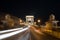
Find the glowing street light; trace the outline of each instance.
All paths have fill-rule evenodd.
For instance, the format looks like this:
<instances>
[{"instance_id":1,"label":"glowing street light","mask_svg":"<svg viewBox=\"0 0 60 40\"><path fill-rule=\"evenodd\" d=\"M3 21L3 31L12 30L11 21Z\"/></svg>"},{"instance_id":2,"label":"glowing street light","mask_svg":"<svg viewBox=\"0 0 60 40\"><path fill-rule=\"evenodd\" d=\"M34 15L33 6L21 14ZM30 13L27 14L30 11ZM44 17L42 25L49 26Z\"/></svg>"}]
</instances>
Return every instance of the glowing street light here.
<instances>
[{"instance_id":1,"label":"glowing street light","mask_svg":"<svg viewBox=\"0 0 60 40\"><path fill-rule=\"evenodd\" d=\"M39 20L37 20L37 22L42 22Z\"/></svg>"},{"instance_id":2,"label":"glowing street light","mask_svg":"<svg viewBox=\"0 0 60 40\"><path fill-rule=\"evenodd\" d=\"M20 24L22 22L21 18L20 20Z\"/></svg>"},{"instance_id":3,"label":"glowing street light","mask_svg":"<svg viewBox=\"0 0 60 40\"><path fill-rule=\"evenodd\" d=\"M39 27L40 25L41 20L39 20L38 18L37 23Z\"/></svg>"}]
</instances>

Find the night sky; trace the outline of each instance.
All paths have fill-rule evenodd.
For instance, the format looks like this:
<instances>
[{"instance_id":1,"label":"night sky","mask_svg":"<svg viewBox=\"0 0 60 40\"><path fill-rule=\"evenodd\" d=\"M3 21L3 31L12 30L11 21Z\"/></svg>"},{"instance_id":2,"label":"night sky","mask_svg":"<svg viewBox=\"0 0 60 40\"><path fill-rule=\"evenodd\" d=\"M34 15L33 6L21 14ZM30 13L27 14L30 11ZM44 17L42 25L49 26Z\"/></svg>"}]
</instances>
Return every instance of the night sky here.
<instances>
[{"instance_id":1,"label":"night sky","mask_svg":"<svg viewBox=\"0 0 60 40\"><path fill-rule=\"evenodd\" d=\"M25 15L34 15L36 19L37 18L41 18L43 20L44 18L44 20L48 19L48 18L50 14L54 14L55 15L57 20L60 20L60 1L58 0L33 0L35 1L31 0L30 1L28 0L17 1L13 0L15 1L0 1L0 13L1 11L0 15L2 13L8 13L15 16L23 18L25 18Z\"/></svg>"}]
</instances>

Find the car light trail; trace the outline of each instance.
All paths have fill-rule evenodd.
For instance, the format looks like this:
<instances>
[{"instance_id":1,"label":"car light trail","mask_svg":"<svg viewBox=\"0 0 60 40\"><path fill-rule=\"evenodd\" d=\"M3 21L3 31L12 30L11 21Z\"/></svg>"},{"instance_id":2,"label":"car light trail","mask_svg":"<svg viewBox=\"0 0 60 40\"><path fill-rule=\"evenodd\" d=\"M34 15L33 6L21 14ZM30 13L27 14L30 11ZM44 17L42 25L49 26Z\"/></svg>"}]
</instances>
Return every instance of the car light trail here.
<instances>
[{"instance_id":1,"label":"car light trail","mask_svg":"<svg viewBox=\"0 0 60 40\"><path fill-rule=\"evenodd\" d=\"M17 34L27 30L30 28L28 27L26 28L24 28L24 29L13 32L1 35L0 34L0 39L4 39Z\"/></svg>"},{"instance_id":2,"label":"car light trail","mask_svg":"<svg viewBox=\"0 0 60 40\"><path fill-rule=\"evenodd\" d=\"M19 30L24 28L15 28L17 29L13 29L1 31L0 32L1 33L9 32Z\"/></svg>"}]
</instances>

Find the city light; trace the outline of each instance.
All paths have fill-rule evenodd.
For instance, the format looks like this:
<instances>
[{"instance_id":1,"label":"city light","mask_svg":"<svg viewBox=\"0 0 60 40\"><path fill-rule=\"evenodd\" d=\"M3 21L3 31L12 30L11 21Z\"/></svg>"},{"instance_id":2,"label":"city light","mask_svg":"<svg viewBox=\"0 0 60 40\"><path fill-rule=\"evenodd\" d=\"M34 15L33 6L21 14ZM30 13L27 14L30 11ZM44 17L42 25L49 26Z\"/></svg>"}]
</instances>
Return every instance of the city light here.
<instances>
[{"instance_id":1,"label":"city light","mask_svg":"<svg viewBox=\"0 0 60 40\"><path fill-rule=\"evenodd\" d=\"M42 22L39 20L37 20L37 22Z\"/></svg>"},{"instance_id":2,"label":"city light","mask_svg":"<svg viewBox=\"0 0 60 40\"><path fill-rule=\"evenodd\" d=\"M22 19L20 19L20 23L23 22Z\"/></svg>"}]
</instances>

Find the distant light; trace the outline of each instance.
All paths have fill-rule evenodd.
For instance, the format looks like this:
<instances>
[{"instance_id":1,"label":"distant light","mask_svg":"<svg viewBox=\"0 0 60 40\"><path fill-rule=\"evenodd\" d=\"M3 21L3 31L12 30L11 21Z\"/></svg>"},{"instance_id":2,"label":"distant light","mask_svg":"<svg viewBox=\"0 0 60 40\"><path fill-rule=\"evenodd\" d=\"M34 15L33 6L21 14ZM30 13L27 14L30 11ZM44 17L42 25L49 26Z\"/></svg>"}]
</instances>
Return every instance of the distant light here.
<instances>
[{"instance_id":1,"label":"distant light","mask_svg":"<svg viewBox=\"0 0 60 40\"><path fill-rule=\"evenodd\" d=\"M40 20L37 21L40 22Z\"/></svg>"},{"instance_id":2,"label":"distant light","mask_svg":"<svg viewBox=\"0 0 60 40\"><path fill-rule=\"evenodd\" d=\"M22 22L21 18L20 21L21 22Z\"/></svg>"}]
</instances>

